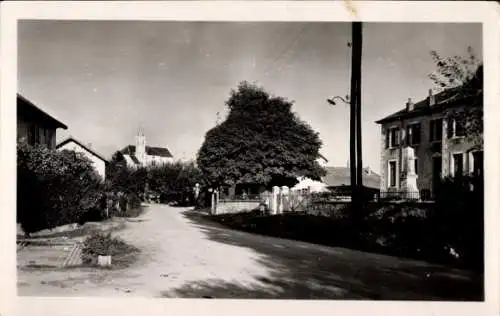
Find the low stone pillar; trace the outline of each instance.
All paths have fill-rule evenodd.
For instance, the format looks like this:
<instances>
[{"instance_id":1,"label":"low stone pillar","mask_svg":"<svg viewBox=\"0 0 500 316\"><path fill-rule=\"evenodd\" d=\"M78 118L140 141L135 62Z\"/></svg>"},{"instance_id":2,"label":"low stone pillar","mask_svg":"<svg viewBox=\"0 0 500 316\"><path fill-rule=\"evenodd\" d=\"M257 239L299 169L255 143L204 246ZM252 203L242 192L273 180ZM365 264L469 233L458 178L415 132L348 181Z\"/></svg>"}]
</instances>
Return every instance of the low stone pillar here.
<instances>
[{"instance_id":1,"label":"low stone pillar","mask_svg":"<svg viewBox=\"0 0 500 316\"><path fill-rule=\"evenodd\" d=\"M217 195L217 191L215 190L211 190L211 213L212 215L216 215L217 207L218 198Z\"/></svg>"},{"instance_id":2,"label":"low stone pillar","mask_svg":"<svg viewBox=\"0 0 500 316\"><path fill-rule=\"evenodd\" d=\"M270 211L273 215L278 213L278 208L280 199L279 198L279 192L280 190L278 186L274 186L272 189Z\"/></svg>"},{"instance_id":3,"label":"low stone pillar","mask_svg":"<svg viewBox=\"0 0 500 316\"><path fill-rule=\"evenodd\" d=\"M280 214L281 214L287 211L290 211L290 195L289 188L286 186L282 186L281 189L281 201Z\"/></svg>"}]
</instances>

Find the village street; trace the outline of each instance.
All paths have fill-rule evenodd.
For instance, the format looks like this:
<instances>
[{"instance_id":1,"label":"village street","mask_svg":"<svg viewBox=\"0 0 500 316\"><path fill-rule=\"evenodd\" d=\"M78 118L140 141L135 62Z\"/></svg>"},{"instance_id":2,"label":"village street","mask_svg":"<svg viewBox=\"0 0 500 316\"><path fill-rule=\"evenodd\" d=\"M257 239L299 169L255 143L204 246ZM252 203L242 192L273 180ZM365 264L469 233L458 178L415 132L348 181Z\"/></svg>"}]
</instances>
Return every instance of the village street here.
<instances>
[{"instance_id":1,"label":"village street","mask_svg":"<svg viewBox=\"0 0 500 316\"><path fill-rule=\"evenodd\" d=\"M372 299L404 299L410 297L417 299L475 299L474 293L481 293L477 288L480 284L472 281L473 276L461 271L454 271L420 262L338 248L332 248L294 241L249 234L225 229L207 221L198 214L185 208L176 208L164 205L149 205L144 214L128 222L126 228L116 233L142 250L140 260L130 267L122 270L80 270L74 269L50 271L22 271L18 273L19 295L74 296L112 296L249 298Z\"/></svg>"}]
</instances>

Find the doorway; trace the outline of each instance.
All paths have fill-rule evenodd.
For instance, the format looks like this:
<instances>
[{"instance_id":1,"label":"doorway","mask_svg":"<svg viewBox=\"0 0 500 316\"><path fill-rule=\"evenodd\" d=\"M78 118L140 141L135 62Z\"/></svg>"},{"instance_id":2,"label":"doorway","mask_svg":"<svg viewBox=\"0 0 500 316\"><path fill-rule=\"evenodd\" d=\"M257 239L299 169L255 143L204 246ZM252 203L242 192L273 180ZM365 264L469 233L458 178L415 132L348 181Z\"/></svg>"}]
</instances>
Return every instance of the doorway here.
<instances>
[{"instance_id":1,"label":"doorway","mask_svg":"<svg viewBox=\"0 0 500 316\"><path fill-rule=\"evenodd\" d=\"M434 198L435 196L435 192L436 192L441 181L442 175L442 157L440 156L435 156L437 157L432 157L432 194Z\"/></svg>"}]
</instances>

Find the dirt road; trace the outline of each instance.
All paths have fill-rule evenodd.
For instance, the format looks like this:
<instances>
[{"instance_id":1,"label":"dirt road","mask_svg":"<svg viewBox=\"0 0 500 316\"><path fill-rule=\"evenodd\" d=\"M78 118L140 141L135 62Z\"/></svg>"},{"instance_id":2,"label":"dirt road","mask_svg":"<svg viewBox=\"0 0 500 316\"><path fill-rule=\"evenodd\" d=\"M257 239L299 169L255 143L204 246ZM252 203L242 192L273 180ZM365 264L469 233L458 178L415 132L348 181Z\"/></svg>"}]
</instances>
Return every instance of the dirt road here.
<instances>
[{"instance_id":1,"label":"dirt road","mask_svg":"<svg viewBox=\"0 0 500 316\"><path fill-rule=\"evenodd\" d=\"M383 299L387 300L410 299L478 300L482 298L482 287L480 277L467 272L454 270L426 263L338 248L332 248L294 241L267 237L229 230L207 221L197 214L185 209L159 205L150 205L144 214L128 223L126 229L115 233L142 250L140 260L127 269L114 271L96 270L42 271L18 272L19 295L50 296L120 296L244 298L315 299Z\"/></svg>"}]
</instances>

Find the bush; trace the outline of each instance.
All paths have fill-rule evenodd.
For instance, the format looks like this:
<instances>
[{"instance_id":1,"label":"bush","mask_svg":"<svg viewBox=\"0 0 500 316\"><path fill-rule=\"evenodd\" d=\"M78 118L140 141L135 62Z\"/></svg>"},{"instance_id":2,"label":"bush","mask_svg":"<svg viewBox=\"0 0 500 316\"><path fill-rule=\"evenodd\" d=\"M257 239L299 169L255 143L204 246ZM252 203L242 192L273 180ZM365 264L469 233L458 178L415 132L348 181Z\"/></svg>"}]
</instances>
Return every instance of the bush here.
<instances>
[{"instance_id":1,"label":"bush","mask_svg":"<svg viewBox=\"0 0 500 316\"><path fill-rule=\"evenodd\" d=\"M128 202L127 201L129 208L134 209L140 208L141 206L141 201L138 195L136 194L131 194L127 196Z\"/></svg>"},{"instance_id":2,"label":"bush","mask_svg":"<svg viewBox=\"0 0 500 316\"><path fill-rule=\"evenodd\" d=\"M98 256L105 256L109 255L114 257L118 257L126 255L133 253L138 252L137 248L128 244L120 238L112 237L110 233L95 232L85 239L81 255L81 258L84 264L92 264L96 262Z\"/></svg>"},{"instance_id":3,"label":"bush","mask_svg":"<svg viewBox=\"0 0 500 316\"><path fill-rule=\"evenodd\" d=\"M27 234L40 230L53 228L62 225L82 221L88 212L93 212L101 206L100 202L102 187L101 179L94 169L91 162L81 154L71 151L61 151L49 149L43 146L31 146L24 143L19 143L17 151L17 170L18 174L17 185L17 220Z\"/></svg>"}]
</instances>

